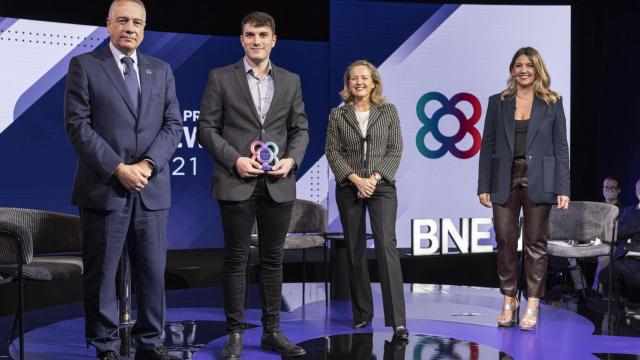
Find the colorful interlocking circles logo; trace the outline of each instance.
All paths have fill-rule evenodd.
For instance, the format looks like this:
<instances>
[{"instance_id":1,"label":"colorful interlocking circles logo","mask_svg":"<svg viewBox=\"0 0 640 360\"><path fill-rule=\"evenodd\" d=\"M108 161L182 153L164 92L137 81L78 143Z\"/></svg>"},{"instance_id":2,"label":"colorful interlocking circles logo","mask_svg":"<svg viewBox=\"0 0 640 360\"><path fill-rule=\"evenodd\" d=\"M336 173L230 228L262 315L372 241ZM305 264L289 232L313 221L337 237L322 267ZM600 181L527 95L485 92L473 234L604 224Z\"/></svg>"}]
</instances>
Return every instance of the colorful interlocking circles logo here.
<instances>
[{"instance_id":1,"label":"colorful interlocking circles logo","mask_svg":"<svg viewBox=\"0 0 640 360\"><path fill-rule=\"evenodd\" d=\"M268 142L264 143L260 141L255 141L251 143L250 148L252 155L251 159L260 163L262 170L267 171L272 171L272 166L276 164L279 160L277 156L279 150L277 145L272 142Z\"/></svg>"},{"instance_id":2,"label":"colorful interlocking circles logo","mask_svg":"<svg viewBox=\"0 0 640 360\"><path fill-rule=\"evenodd\" d=\"M423 127L417 132L416 141L417 148L422 155L430 159L437 159L449 152L454 156L460 159L467 159L472 157L479 151L481 143L481 133L475 128L475 124L479 121L482 111L480 102L475 96L469 93L462 92L455 95L449 99L439 92L428 92L421 97L418 102L416 108L418 118L423 123ZM459 123L459 130L452 136L446 136L440 131L438 124L444 115L451 115L457 119ZM470 134L473 140L472 145L469 149L465 150L458 149L457 145L467 134ZM456 106L461 102L468 102L473 107L473 112L469 118ZM428 149L425 143L426 137L430 132L433 137L441 146L437 149ZM429 117L425 112L425 106L432 101L438 102L441 106Z\"/></svg>"}]
</instances>

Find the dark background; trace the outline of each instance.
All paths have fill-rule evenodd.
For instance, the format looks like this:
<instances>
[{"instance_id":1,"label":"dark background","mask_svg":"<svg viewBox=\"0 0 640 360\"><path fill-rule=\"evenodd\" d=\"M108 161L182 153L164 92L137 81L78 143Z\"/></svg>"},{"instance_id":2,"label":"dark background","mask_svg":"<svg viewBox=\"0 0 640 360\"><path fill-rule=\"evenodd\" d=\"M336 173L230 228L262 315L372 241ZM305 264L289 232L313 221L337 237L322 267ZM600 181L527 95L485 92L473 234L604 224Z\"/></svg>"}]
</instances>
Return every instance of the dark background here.
<instances>
[{"instance_id":1,"label":"dark background","mask_svg":"<svg viewBox=\"0 0 640 360\"><path fill-rule=\"evenodd\" d=\"M571 162L573 200L601 201L601 180L608 175L619 176L623 185L622 199L628 205L635 204L634 183L640 176L640 144L637 139L640 133L639 110L640 98L638 56L640 52L640 1L492 1L464 1L464 3L487 4L555 4L572 6L572 47ZM282 39L329 42L330 1L219 1L185 0L175 2L153 0L147 2L148 30L219 35L239 35L239 20L245 14L254 10L268 11L277 19L277 35ZM0 16L93 25L104 25L109 1L70 1L0 0Z\"/></svg>"}]
</instances>

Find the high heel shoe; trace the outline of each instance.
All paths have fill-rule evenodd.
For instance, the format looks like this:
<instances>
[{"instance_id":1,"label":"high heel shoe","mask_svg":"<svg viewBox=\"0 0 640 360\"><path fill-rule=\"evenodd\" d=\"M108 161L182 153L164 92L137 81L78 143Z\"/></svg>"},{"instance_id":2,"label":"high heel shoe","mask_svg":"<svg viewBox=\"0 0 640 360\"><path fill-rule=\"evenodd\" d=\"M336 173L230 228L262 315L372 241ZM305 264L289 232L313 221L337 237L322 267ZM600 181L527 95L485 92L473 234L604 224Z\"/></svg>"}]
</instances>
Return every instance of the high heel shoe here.
<instances>
[{"instance_id":1,"label":"high heel shoe","mask_svg":"<svg viewBox=\"0 0 640 360\"><path fill-rule=\"evenodd\" d=\"M527 306L525 313L522 318L519 326L521 330L527 331L531 331L535 329L539 312L539 302L535 309L532 309Z\"/></svg>"},{"instance_id":2,"label":"high heel shoe","mask_svg":"<svg viewBox=\"0 0 640 360\"><path fill-rule=\"evenodd\" d=\"M501 315L498 319L498 327L513 327L518 322L517 317L518 312L520 304L516 298L514 298L514 304L503 303L503 306ZM509 313L512 315L505 321L499 321L503 313Z\"/></svg>"}]
</instances>

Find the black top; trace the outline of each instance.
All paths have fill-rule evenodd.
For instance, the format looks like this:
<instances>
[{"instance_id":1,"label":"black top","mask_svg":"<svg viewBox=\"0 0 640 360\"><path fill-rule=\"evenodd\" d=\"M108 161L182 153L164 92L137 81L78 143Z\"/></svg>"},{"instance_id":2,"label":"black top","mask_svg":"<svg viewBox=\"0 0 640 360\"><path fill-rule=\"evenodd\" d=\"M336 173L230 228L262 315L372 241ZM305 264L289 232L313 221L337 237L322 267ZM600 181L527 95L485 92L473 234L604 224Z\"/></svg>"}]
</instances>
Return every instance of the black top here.
<instances>
[{"instance_id":1,"label":"black top","mask_svg":"<svg viewBox=\"0 0 640 360\"><path fill-rule=\"evenodd\" d=\"M514 158L525 158L525 149L527 133L528 123L529 125L529 119L525 120L515 120L515 135L514 154Z\"/></svg>"}]
</instances>

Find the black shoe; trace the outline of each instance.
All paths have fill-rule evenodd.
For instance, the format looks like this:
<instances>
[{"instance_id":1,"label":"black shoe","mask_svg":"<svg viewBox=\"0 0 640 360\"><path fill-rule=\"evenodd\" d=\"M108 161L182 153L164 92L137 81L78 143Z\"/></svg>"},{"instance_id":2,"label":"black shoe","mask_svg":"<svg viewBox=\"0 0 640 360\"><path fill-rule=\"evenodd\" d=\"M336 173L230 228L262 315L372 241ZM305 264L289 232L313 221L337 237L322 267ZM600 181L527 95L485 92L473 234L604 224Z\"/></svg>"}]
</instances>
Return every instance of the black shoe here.
<instances>
[{"instance_id":1,"label":"black shoe","mask_svg":"<svg viewBox=\"0 0 640 360\"><path fill-rule=\"evenodd\" d=\"M393 340L404 341L408 341L409 333L406 327L407 326L396 326L398 327L394 327L394 331Z\"/></svg>"},{"instance_id":2,"label":"black shoe","mask_svg":"<svg viewBox=\"0 0 640 360\"><path fill-rule=\"evenodd\" d=\"M109 350L110 351L107 351L100 353L97 357L98 360L119 360L120 358L119 354L117 352Z\"/></svg>"},{"instance_id":3,"label":"black shoe","mask_svg":"<svg viewBox=\"0 0 640 360\"><path fill-rule=\"evenodd\" d=\"M408 341L389 340L385 340L384 347L384 359L404 359L405 357L404 355Z\"/></svg>"},{"instance_id":4,"label":"black shoe","mask_svg":"<svg viewBox=\"0 0 640 360\"><path fill-rule=\"evenodd\" d=\"M307 353L304 349L294 344L284 336L282 332L278 330L269 333L263 332L261 340L261 348L269 350L279 353L283 357L294 357L303 356Z\"/></svg>"},{"instance_id":5,"label":"black shoe","mask_svg":"<svg viewBox=\"0 0 640 360\"><path fill-rule=\"evenodd\" d=\"M135 356L135 360L180 360L183 358L171 355L167 349L161 345L151 350L136 351Z\"/></svg>"},{"instance_id":6,"label":"black shoe","mask_svg":"<svg viewBox=\"0 0 640 360\"><path fill-rule=\"evenodd\" d=\"M240 359L242 350L242 332L237 331L230 332L221 352L222 359Z\"/></svg>"},{"instance_id":7,"label":"black shoe","mask_svg":"<svg viewBox=\"0 0 640 360\"><path fill-rule=\"evenodd\" d=\"M362 329L366 327L370 324L370 321L357 321L353 323L353 328L358 329Z\"/></svg>"}]
</instances>

